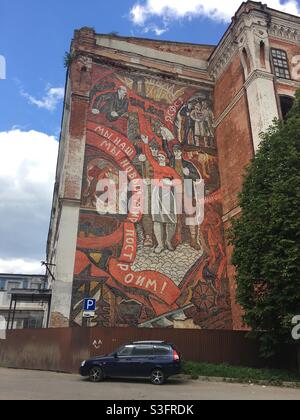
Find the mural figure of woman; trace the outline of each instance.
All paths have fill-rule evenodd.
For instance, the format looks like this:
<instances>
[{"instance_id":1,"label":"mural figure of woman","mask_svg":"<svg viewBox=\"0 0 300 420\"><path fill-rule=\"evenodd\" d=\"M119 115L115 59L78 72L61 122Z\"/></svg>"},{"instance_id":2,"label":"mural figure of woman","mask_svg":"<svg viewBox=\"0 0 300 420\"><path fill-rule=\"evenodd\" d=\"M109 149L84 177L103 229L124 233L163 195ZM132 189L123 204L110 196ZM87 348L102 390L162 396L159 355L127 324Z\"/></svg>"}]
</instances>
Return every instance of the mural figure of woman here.
<instances>
[{"instance_id":1,"label":"mural figure of woman","mask_svg":"<svg viewBox=\"0 0 300 420\"><path fill-rule=\"evenodd\" d=\"M183 121L182 132L181 136L183 145L189 145L190 141L190 137L194 138L195 130L195 121L191 118L191 114L193 111L194 107L192 102L187 103L189 104L184 105L180 112L180 116L182 117Z\"/></svg>"}]
</instances>

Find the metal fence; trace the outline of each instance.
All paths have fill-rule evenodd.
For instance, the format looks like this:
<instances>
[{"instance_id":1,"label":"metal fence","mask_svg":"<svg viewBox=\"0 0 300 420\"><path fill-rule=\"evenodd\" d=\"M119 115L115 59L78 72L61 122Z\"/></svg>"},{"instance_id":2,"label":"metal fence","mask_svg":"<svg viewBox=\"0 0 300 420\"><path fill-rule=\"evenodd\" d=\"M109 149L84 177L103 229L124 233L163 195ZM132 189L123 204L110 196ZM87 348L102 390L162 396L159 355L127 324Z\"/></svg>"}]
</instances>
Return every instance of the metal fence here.
<instances>
[{"instance_id":1,"label":"metal fence","mask_svg":"<svg viewBox=\"0 0 300 420\"><path fill-rule=\"evenodd\" d=\"M112 352L122 345L135 340L164 340L173 343L178 347L186 361L204 362L217 364L226 363L237 366L260 367L266 366L266 362L259 358L259 352L258 343L247 338L245 332L198 330L148 329L120 328L64 328L60 329L26 330L9 331L5 340L0 340L0 366L4 367L76 373L82 360ZM297 368L297 359L295 347L285 347L277 358L268 363L273 367L293 369Z\"/></svg>"}]
</instances>

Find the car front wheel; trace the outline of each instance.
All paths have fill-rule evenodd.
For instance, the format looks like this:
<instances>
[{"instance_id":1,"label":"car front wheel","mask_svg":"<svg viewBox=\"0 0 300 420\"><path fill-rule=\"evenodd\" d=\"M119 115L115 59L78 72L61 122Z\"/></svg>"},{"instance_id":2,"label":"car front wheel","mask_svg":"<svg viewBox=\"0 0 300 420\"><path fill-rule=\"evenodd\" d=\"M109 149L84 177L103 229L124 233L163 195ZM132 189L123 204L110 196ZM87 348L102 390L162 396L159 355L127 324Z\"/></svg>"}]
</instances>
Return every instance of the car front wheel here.
<instances>
[{"instance_id":1,"label":"car front wheel","mask_svg":"<svg viewBox=\"0 0 300 420\"><path fill-rule=\"evenodd\" d=\"M99 367L93 367L90 371L89 378L91 382L96 383L103 381L104 377L104 375L103 370Z\"/></svg>"},{"instance_id":2,"label":"car front wheel","mask_svg":"<svg viewBox=\"0 0 300 420\"><path fill-rule=\"evenodd\" d=\"M164 384L165 380L165 376L162 370L160 369L156 369L152 372L151 377L151 383L154 385L160 385Z\"/></svg>"}]
</instances>

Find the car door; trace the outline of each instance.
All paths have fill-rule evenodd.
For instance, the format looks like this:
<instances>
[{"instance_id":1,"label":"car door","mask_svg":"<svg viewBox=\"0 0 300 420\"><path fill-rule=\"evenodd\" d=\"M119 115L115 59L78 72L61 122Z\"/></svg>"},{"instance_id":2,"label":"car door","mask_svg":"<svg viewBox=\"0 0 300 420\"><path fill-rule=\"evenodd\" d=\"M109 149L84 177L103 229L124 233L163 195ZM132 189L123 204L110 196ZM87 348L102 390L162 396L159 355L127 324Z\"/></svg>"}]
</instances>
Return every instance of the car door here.
<instances>
[{"instance_id":1,"label":"car door","mask_svg":"<svg viewBox=\"0 0 300 420\"><path fill-rule=\"evenodd\" d=\"M135 345L133 348L132 355L131 372L131 376L136 377L142 377L142 378L150 376L153 369L154 360L153 345Z\"/></svg>"},{"instance_id":2,"label":"car door","mask_svg":"<svg viewBox=\"0 0 300 420\"><path fill-rule=\"evenodd\" d=\"M119 378L126 377L130 376L131 369L132 357L133 346L128 345L128 346L121 347L116 353L115 356L114 360L112 362L109 367L109 376L112 377Z\"/></svg>"},{"instance_id":3,"label":"car door","mask_svg":"<svg viewBox=\"0 0 300 420\"><path fill-rule=\"evenodd\" d=\"M169 346L157 345L155 346L154 347L154 351L155 363L162 368L163 368L167 375L168 372L171 368L173 364L172 354L171 350Z\"/></svg>"}]
</instances>

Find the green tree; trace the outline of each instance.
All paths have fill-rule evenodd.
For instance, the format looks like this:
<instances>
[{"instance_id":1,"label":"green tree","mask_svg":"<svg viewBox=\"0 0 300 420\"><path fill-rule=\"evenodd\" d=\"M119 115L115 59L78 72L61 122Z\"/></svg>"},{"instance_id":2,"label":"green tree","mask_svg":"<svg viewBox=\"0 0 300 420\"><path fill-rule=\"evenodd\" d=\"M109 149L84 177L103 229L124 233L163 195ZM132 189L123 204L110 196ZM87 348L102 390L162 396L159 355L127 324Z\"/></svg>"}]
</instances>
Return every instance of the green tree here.
<instances>
[{"instance_id":1,"label":"green tree","mask_svg":"<svg viewBox=\"0 0 300 420\"><path fill-rule=\"evenodd\" d=\"M231 242L234 246L233 263L237 269L238 302L243 308L245 312L244 321L253 331L250 335L258 337L261 343L261 355L267 358L275 354L281 344L291 342L292 318L296 315L300 315L300 92L297 93L294 106L285 122L275 121L268 131L263 135L259 151L247 169L242 192L239 199L242 212L241 217L234 221L231 236Z\"/></svg>"}]
</instances>

